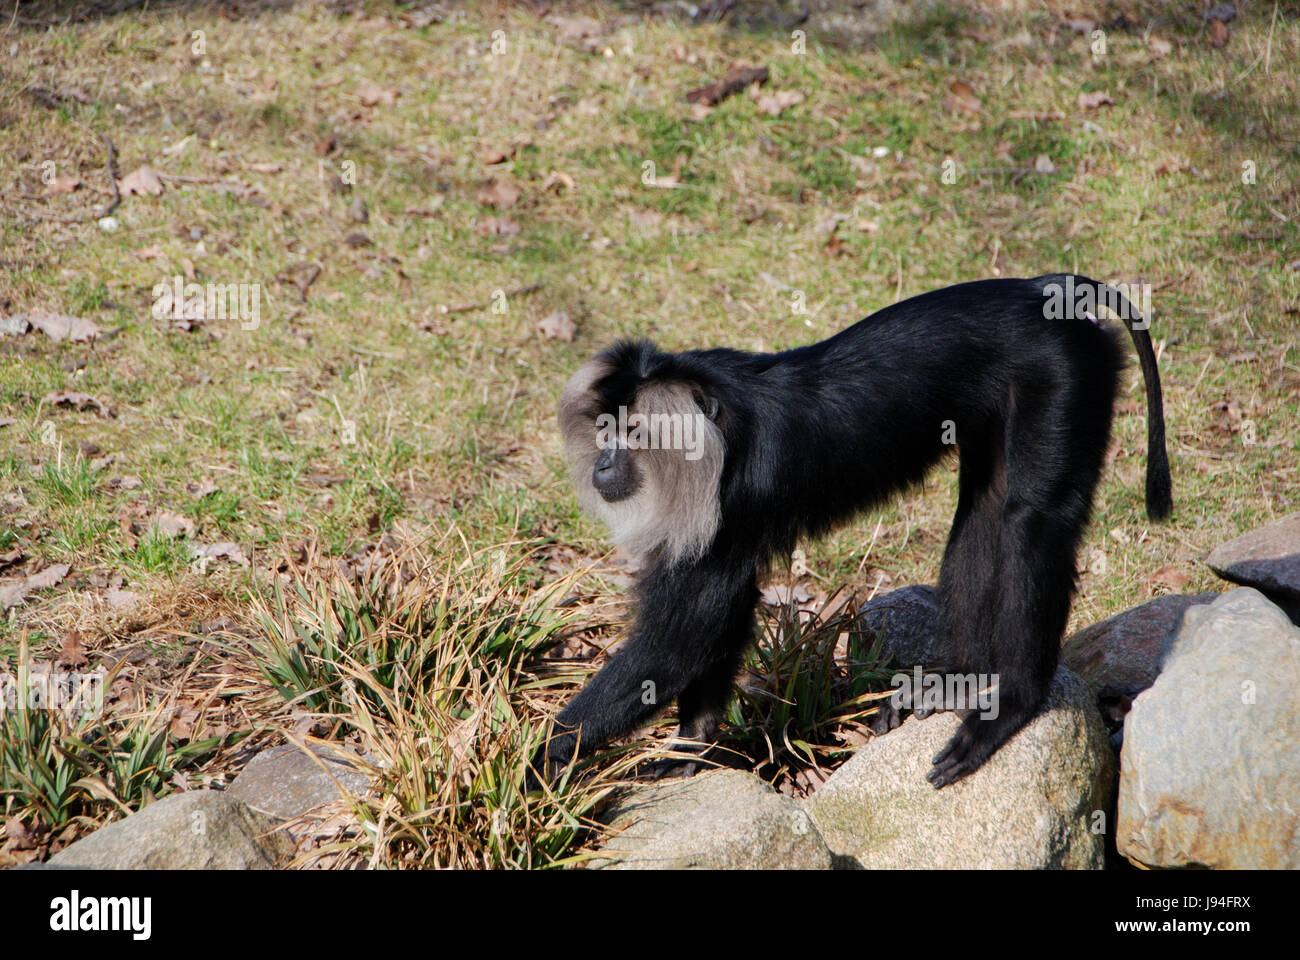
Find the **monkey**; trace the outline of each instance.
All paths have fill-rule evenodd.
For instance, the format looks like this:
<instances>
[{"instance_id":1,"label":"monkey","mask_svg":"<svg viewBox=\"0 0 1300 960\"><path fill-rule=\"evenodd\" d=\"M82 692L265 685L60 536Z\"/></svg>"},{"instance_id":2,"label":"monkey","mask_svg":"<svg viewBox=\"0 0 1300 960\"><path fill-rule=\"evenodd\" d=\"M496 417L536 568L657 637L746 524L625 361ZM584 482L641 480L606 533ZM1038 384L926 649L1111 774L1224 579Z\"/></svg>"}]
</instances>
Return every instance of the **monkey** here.
<instances>
[{"instance_id":1,"label":"monkey","mask_svg":"<svg viewBox=\"0 0 1300 960\"><path fill-rule=\"evenodd\" d=\"M1072 273L989 279L940 288L888 306L821 342L769 354L717 348L668 353L646 340L621 340L574 372L559 398L559 425L581 505L608 525L616 543L639 560L630 638L555 717L549 741L533 757L532 783L646 722L676 700L681 738L705 743L716 734L744 651L753 638L758 577L776 557L789 556L800 538L817 536L919 482L956 448L959 498L938 575L940 642L958 672L996 677L996 716L961 709L959 729L932 762L926 778L938 789L971 774L1039 711L1053 675L1076 584L1076 558L1106 454L1124 353L1119 332L1096 318L1092 306L1106 304L1125 321L1145 383L1147 418L1146 511L1153 521L1170 515L1172 498L1160 380L1146 321L1117 289Z\"/></svg>"}]
</instances>

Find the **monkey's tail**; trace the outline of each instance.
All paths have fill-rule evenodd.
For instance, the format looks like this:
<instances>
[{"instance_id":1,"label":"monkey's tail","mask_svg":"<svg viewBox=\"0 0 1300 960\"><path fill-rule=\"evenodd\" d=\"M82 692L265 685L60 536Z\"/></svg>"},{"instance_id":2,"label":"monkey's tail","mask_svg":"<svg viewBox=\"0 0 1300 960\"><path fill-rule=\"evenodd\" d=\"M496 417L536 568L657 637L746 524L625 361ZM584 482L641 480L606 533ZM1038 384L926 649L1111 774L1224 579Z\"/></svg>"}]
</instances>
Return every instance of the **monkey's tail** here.
<instances>
[{"instance_id":1,"label":"monkey's tail","mask_svg":"<svg viewBox=\"0 0 1300 960\"><path fill-rule=\"evenodd\" d=\"M1121 291L1112 286L1076 276L1077 281L1094 283L1099 293L1105 289L1121 309L1113 311L1121 317L1132 338L1145 383L1148 415L1148 436L1146 490L1146 506L1148 517L1154 520L1167 518L1172 510L1172 482L1166 446L1166 436L1161 385L1156 357L1148 330L1149 324Z\"/></svg>"}]
</instances>

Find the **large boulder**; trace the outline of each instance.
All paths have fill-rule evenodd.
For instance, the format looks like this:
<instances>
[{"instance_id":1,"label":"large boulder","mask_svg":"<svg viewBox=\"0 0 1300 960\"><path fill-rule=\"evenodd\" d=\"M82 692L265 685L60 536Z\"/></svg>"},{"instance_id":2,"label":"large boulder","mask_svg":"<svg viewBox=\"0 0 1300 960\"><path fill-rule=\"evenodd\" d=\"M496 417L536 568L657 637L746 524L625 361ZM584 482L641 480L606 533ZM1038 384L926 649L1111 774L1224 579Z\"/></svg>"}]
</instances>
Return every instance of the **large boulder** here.
<instances>
[{"instance_id":1,"label":"large boulder","mask_svg":"<svg viewBox=\"0 0 1300 960\"><path fill-rule=\"evenodd\" d=\"M119 821L110 824L65 848L49 860L53 866L104 869L267 869L293 854L293 845L283 833L274 831L274 822L221 791L202 790L170 795Z\"/></svg>"},{"instance_id":2,"label":"large boulder","mask_svg":"<svg viewBox=\"0 0 1300 960\"><path fill-rule=\"evenodd\" d=\"M1118 809L1118 850L1132 861L1149 867L1300 868L1300 645L1300 630L1273 604L1254 589L1240 587L1209 605L1191 608L1153 686L1137 697L1125 722Z\"/></svg>"},{"instance_id":3,"label":"large boulder","mask_svg":"<svg viewBox=\"0 0 1300 960\"><path fill-rule=\"evenodd\" d=\"M1289 515L1236 538L1216 548L1207 559L1207 563L1215 573L1226 580L1259 590L1282 609L1295 622L1300 623L1300 513Z\"/></svg>"},{"instance_id":4,"label":"large boulder","mask_svg":"<svg viewBox=\"0 0 1300 960\"><path fill-rule=\"evenodd\" d=\"M613 834L600 848L592 867L623 869L829 869L832 861L828 849L808 817L793 799L779 794L751 773L720 768L685 779L672 779L634 788L611 808L606 817Z\"/></svg>"},{"instance_id":5,"label":"large boulder","mask_svg":"<svg viewBox=\"0 0 1300 960\"><path fill-rule=\"evenodd\" d=\"M1187 610L1192 607L1213 602L1219 594L1205 593L1196 595L1169 595L1160 597L1079 630L1068 638L1062 648L1062 661L1096 690L1109 686L1124 688L1135 694L1149 686L1160 671L1161 662L1177 636Z\"/></svg>"},{"instance_id":6,"label":"large boulder","mask_svg":"<svg viewBox=\"0 0 1300 960\"><path fill-rule=\"evenodd\" d=\"M1104 834L1113 797L1115 763L1088 685L1063 667L1056 673L1044 710L971 776L938 791L925 778L933 758L955 732L960 721L950 712L919 720L911 716L897 730L871 739L803 804L833 853L870 868L1102 868L1105 858Z\"/></svg>"}]
</instances>

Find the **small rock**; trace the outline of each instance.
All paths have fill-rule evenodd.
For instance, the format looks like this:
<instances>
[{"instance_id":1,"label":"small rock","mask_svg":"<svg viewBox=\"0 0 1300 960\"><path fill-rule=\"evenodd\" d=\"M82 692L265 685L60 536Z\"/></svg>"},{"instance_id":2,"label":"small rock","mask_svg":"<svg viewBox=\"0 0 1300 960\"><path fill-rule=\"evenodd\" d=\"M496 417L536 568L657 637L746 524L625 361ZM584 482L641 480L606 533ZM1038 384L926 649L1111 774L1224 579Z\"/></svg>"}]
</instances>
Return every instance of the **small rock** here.
<instances>
[{"instance_id":1,"label":"small rock","mask_svg":"<svg viewBox=\"0 0 1300 960\"><path fill-rule=\"evenodd\" d=\"M1229 541L1212 551L1206 562L1216 574L1226 580L1257 589L1285 611L1293 622L1300 623L1300 512L1282 518Z\"/></svg>"},{"instance_id":2,"label":"small rock","mask_svg":"<svg viewBox=\"0 0 1300 960\"><path fill-rule=\"evenodd\" d=\"M778 793L754 775L738 770L721 769L704 772L686 780L674 779L636 788L613 806L606 817L616 832L599 850L593 867L620 869L829 869L831 856L811 820L795 801Z\"/></svg>"},{"instance_id":3,"label":"small rock","mask_svg":"<svg viewBox=\"0 0 1300 960\"><path fill-rule=\"evenodd\" d=\"M882 641L884 653L901 666L909 667L920 665L928 667L943 665L943 656L939 636L939 605L937 591L932 585L913 585L889 592L873 599L863 606L860 615L860 623L863 629Z\"/></svg>"}]
</instances>

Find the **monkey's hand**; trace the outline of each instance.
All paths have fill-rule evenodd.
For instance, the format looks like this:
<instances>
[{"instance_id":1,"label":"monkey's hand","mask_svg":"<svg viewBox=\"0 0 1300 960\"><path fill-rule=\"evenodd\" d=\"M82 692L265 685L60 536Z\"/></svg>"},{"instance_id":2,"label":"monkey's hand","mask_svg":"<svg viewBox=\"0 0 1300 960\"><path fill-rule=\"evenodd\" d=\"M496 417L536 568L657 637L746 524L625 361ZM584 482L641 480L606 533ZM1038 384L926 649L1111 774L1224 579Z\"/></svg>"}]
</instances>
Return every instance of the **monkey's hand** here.
<instances>
[{"instance_id":1,"label":"monkey's hand","mask_svg":"<svg viewBox=\"0 0 1300 960\"><path fill-rule=\"evenodd\" d=\"M541 790L544 783L553 783L563 769L570 765L578 748L578 735L576 731L568 730L555 734L535 752L527 767L524 783L525 793Z\"/></svg>"}]
</instances>

